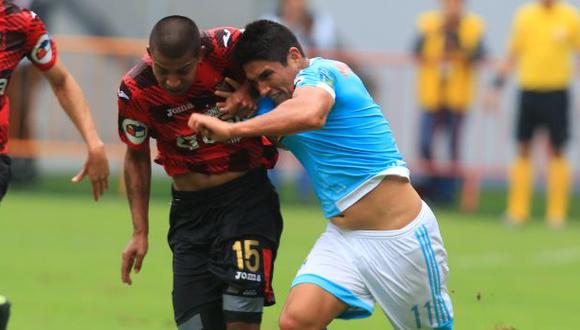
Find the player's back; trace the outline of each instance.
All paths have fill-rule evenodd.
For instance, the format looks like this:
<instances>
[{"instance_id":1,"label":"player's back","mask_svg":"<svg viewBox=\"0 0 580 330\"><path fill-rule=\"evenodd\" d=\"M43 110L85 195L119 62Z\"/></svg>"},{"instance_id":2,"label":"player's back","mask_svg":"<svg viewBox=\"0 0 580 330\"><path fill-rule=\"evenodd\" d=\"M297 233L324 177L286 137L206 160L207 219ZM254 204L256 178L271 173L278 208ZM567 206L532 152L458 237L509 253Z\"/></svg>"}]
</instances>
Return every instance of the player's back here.
<instances>
[{"instance_id":1,"label":"player's back","mask_svg":"<svg viewBox=\"0 0 580 330\"><path fill-rule=\"evenodd\" d=\"M356 201L364 192L358 189L377 176L392 175L408 176L408 171L396 144L389 125L380 108L373 100L360 78L344 63L320 58L310 59L310 65L299 73L295 81L295 88L306 86L321 87L334 96L335 102L322 129L295 134L284 138L283 142L303 164L310 175L316 192L322 204L326 216L330 217L336 215Z\"/></svg>"}]
</instances>

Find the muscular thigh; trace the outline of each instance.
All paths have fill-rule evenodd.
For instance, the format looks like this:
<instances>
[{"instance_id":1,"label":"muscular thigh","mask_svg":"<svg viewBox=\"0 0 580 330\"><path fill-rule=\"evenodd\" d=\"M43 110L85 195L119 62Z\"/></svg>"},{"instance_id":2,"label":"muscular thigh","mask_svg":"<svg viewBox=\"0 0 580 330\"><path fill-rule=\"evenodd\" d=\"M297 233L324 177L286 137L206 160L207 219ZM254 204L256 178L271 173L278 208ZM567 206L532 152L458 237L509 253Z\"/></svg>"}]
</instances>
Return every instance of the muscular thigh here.
<instances>
[{"instance_id":1,"label":"muscular thigh","mask_svg":"<svg viewBox=\"0 0 580 330\"><path fill-rule=\"evenodd\" d=\"M185 207L172 207L171 224L169 242L173 252L174 288L173 294L176 323L188 322L204 308L219 303L222 309L221 319L225 323L260 323L263 307L274 303L274 293L271 285L275 259L282 228L282 222L277 194L270 185L260 185L251 191L231 189L236 193L226 193L207 202Z\"/></svg>"},{"instance_id":2,"label":"muscular thigh","mask_svg":"<svg viewBox=\"0 0 580 330\"><path fill-rule=\"evenodd\" d=\"M210 269L224 283L223 300L224 315L228 322L242 322L259 323L264 306L274 305L275 299L272 284L275 260L282 228L282 219L280 214L277 195L267 192L263 194L254 194L254 196L246 196L242 204L234 205L222 214L222 223L220 237L212 248L212 261Z\"/></svg>"},{"instance_id":3,"label":"muscular thigh","mask_svg":"<svg viewBox=\"0 0 580 330\"><path fill-rule=\"evenodd\" d=\"M173 289L172 294L175 320L177 324L192 323L192 318L213 306L221 310L221 293L223 289L223 282L210 271L211 260L210 255L212 245L216 238L217 225L216 218L211 213L208 207L203 205L192 203L178 199L173 199L170 218L170 228L168 236L168 242L173 254Z\"/></svg>"},{"instance_id":4,"label":"muscular thigh","mask_svg":"<svg viewBox=\"0 0 580 330\"><path fill-rule=\"evenodd\" d=\"M569 135L569 122L568 118L569 106L569 99L567 91L556 91L547 94L543 103L542 114L542 119L543 125L548 129L551 144L556 147L560 147L564 145L568 139Z\"/></svg>"}]
</instances>

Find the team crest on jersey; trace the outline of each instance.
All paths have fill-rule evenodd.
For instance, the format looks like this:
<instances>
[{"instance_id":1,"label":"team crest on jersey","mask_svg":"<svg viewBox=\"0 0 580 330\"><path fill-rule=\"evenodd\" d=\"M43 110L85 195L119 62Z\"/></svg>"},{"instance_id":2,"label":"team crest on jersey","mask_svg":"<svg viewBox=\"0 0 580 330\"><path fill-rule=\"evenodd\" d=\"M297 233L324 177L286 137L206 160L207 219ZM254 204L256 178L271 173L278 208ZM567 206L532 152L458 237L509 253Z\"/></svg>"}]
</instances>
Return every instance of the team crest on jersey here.
<instances>
[{"instance_id":1,"label":"team crest on jersey","mask_svg":"<svg viewBox=\"0 0 580 330\"><path fill-rule=\"evenodd\" d=\"M147 137L148 129L146 125L140 122L130 119L124 119L122 123L122 127L125 134L128 140L133 144L138 145L144 142Z\"/></svg>"},{"instance_id":2,"label":"team crest on jersey","mask_svg":"<svg viewBox=\"0 0 580 330\"><path fill-rule=\"evenodd\" d=\"M51 42L50 35L47 33L40 37L37 43L33 49L31 55L33 61L39 64L47 64L51 62L53 56L53 52Z\"/></svg>"}]
</instances>

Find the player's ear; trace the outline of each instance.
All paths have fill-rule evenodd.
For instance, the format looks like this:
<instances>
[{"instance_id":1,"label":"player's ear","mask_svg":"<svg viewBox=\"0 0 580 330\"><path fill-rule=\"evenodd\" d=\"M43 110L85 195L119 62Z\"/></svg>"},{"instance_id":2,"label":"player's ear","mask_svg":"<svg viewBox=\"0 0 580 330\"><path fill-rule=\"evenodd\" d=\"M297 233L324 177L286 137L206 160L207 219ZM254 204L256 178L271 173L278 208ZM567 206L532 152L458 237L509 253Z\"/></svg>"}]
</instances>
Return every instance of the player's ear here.
<instances>
[{"instance_id":1,"label":"player's ear","mask_svg":"<svg viewBox=\"0 0 580 330\"><path fill-rule=\"evenodd\" d=\"M150 58L151 56L151 51L149 46L148 45L146 49L147 51L148 56L149 55Z\"/></svg>"},{"instance_id":2,"label":"player's ear","mask_svg":"<svg viewBox=\"0 0 580 330\"><path fill-rule=\"evenodd\" d=\"M300 61L303 57L300 51L295 47L291 47L289 50L287 57L287 62L290 63L296 63Z\"/></svg>"}]
</instances>

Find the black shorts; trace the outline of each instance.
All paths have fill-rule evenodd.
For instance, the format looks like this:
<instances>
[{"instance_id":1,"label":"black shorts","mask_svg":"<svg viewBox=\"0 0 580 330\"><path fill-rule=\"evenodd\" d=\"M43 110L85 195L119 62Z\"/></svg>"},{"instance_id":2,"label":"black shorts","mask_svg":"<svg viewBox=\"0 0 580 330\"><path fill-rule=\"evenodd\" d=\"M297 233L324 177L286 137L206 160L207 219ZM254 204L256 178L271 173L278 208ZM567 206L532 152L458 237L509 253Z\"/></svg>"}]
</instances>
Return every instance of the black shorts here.
<instances>
[{"instance_id":1,"label":"black shorts","mask_svg":"<svg viewBox=\"0 0 580 330\"><path fill-rule=\"evenodd\" d=\"M7 191L8 186L11 178L11 161L10 157L4 154L0 154L0 200L1 202L3 198Z\"/></svg>"},{"instance_id":2,"label":"black shorts","mask_svg":"<svg viewBox=\"0 0 580 330\"><path fill-rule=\"evenodd\" d=\"M516 133L518 142L529 142L538 128L542 127L548 129L550 140L552 145L558 148L564 146L569 137L569 120L568 116L569 110L569 96L567 90L561 90L545 92L530 91L522 90L520 93L520 102L517 123L517 131Z\"/></svg>"},{"instance_id":3,"label":"black shorts","mask_svg":"<svg viewBox=\"0 0 580 330\"><path fill-rule=\"evenodd\" d=\"M283 226L278 196L264 169L253 171L221 186L194 192L173 191L168 239L173 255L173 303L176 323L180 325L205 310L210 306L223 310L223 322L238 322L261 323L262 307L274 304L274 294L271 286L275 259Z\"/></svg>"}]
</instances>

